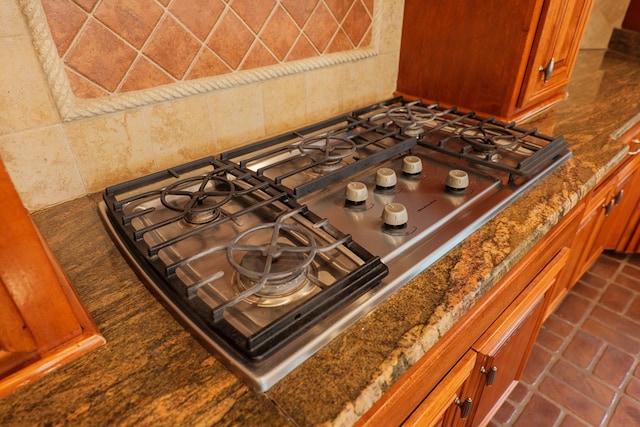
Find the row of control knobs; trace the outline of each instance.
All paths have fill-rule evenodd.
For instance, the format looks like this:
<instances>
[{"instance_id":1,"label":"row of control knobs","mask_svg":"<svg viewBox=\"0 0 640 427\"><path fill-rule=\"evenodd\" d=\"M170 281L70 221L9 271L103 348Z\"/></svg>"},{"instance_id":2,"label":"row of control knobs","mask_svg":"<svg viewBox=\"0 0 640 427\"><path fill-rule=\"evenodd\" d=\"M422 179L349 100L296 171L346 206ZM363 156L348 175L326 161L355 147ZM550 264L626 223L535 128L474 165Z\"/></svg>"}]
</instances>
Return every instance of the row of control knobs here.
<instances>
[{"instance_id":1,"label":"row of control knobs","mask_svg":"<svg viewBox=\"0 0 640 427\"><path fill-rule=\"evenodd\" d=\"M383 208L382 218L386 227L397 228L405 227L408 221L408 215L406 207L399 203L389 203ZM347 184L346 191L346 203L350 206L356 206L363 205L366 201L368 197L368 189L365 183L357 181L353 181ZM464 171L455 169L448 172L446 180L446 189L453 192L464 192L469 183L468 174ZM381 168L377 170L375 178L376 190L385 191L393 190L397 183L397 177L395 171L389 168ZM402 167L403 174L410 176L419 176L422 171L422 162L420 157L410 155L403 158Z\"/></svg>"}]
</instances>

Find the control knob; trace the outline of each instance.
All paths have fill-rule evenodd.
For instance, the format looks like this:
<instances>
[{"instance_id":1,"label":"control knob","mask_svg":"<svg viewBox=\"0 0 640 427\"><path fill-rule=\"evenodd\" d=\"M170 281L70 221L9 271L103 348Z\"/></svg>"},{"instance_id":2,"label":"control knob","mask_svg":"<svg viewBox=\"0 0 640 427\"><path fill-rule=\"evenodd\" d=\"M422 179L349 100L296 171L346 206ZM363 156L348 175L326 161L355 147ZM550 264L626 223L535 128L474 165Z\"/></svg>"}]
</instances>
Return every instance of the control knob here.
<instances>
[{"instance_id":1,"label":"control knob","mask_svg":"<svg viewBox=\"0 0 640 427\"><path fill-rule=\"evenodd\" d=\"M413 176L418 175L422 172L422 162L420 158L416 156L410 155L403 158L402 166L402 170L405 175Z\"/></svg>"},{"instance_id":2,"label":"control knob","mask_svg":"<svg viewBox=\"0 0 640 427\"><path fill-rule=\"evenodd\" d=\"M390 203L384 206L382 217L384 224L386 228L396 229L405 228L407 225L408 219L408 215L406 207L402 204L398 203Z\"/></svg>"},{"instance_id":3,"label":"control knob","mask_svg":"<svg viewBox=\"0 0 640 427\"><path fill-rule=\"evenodd\" d=\"M390 190L394 188L397 182L396 174L394 170L389 168L381 168L377 170L375 180L376 185L376 189L382 191L386 190Z\"/></svg>"},{"instance_id":4,"label":"control knob","mask_svg":"<svg viewBox=\"0 0 640 427\"><path fill-rule=\"evenodd\" d=\"M449 171L447 176L446 181L447 190L456 193L464 192L469 184L469 178L467 172L462 170L454 169Z\"/></svg>"},{"instance_id":5,"label":"control knob","mask_svg":"<svg viewBox=\"0 0 640 427\"><path fill-rule=\"evenodd\" d=\"M367 186L363 183L358 181L354 181L348 183L346 187L346 198L345 205L356 206L363 205L366 201L368 197L368 191Z\"/></svg>"}]
</instances>

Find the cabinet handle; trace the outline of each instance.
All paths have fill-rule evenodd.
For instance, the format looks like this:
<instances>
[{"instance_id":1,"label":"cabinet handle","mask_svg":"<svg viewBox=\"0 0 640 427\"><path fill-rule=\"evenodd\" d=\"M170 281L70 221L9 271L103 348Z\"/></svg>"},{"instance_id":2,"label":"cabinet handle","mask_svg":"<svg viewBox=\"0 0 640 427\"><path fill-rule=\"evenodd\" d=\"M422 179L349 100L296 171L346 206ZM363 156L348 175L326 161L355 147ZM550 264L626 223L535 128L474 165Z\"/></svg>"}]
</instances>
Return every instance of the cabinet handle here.
<instances>
[{"instance_id":1,"label":"cabinet handle","mask_svg":"<svg viewBox=\"0 0 640 427\"><path fill-rule=\"evenodd\" d=\"M538 67L540 72L544 72L544 83L548 82L554 70L555 65L555 61L554 57L552 57L549 62L547 66L547 67L542 66Z\"/></svg>"},{"instance_id":2,"label":"cabinet handle","mask_svg":"<svg viewBox=\"0 0 640 427\"><path fill-rule=\"evenodd\" d=\"M457 396L454 402L461 410L461 416L460 414L461 419L464 419L468 417L471 411L472 405L472 399L469 397L463 401L460 400Z\"/></svg>"},{"instance_id":3,"label":"cabinet handle","mask_svg":"<svg viewBox=\"0 0 640 427\"><path fill-rule=\"evenodd\" d=\"M486 375L486 385L489 386L493 385L496 379L498 369L497 366L492 366L488 372L484 366L482 366L480 370L480 372Z\"/></svg>"},{"instance_id":4,"label":"cabinet handle","mask_svg":"<svg viewBox=\"0 0 640 427\"><path fill-rule=\"evenodd\" d=\"M630 152L628 152L628 155L635 155L640 154L640 149Z\"/></svg>"},{"instance_id":5,"label":"cabinet handle","mask_svg":"<svg viewBox=\"0 0 640 427\"><path fill-rule=\"evenodd\" d=\"M618 205L622 199L624 194L624 189L622 189L614 196L615 205Z\"/></svg>"},{"instance_id":6,"label":"cabinet handle","mask_svg":"<svg viewBox=\"0 0 640 427\"><path fill-rule=\"evenodd\" d=\"M609 203L602 206L605 210L605 216L608 216L611 212L615 204L615 200L613 198Z\"/></svg>"}]
</instances>

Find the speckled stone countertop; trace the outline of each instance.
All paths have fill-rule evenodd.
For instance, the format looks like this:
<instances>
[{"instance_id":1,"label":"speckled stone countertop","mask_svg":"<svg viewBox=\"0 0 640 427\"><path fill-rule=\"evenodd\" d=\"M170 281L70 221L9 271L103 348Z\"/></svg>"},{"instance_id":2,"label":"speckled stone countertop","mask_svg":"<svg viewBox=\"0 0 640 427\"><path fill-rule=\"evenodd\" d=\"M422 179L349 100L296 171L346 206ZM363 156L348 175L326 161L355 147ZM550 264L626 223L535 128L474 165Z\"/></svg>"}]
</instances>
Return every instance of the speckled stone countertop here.
<instances>
[{"instance_id":1,"label":"speckled stone countertop","mask_svg":"<svg viewBox=\"0 0 640 427\"><path fill-rule=\"evenodd\" d=\"M399 291L313 356L266 393L257 395L202 348L171 316L145 288L117 250L99 220L96 207L99 196L85 197L32 215L107 341L105 345L0 400L0 425L260 425L351 425L421 356L592 187L624 157L626 148L610 136L640 114L640 63L601 51L582 51L569 88L569 98L524 124L550 135L564 135L575 153L571 160Z\"/></svg>"}]
</instances>

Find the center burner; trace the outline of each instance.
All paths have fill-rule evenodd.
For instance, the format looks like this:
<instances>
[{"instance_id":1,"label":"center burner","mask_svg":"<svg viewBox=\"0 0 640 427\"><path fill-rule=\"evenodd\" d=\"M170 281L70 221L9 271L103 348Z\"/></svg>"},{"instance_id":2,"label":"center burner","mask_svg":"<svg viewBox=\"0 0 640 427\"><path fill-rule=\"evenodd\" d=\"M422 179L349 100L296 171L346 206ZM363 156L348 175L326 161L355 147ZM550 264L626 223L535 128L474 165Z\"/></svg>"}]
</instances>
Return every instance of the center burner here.
<instances>
[{"instance_id":1,"label":"center burner","mask_svg":"<svg viewBox=\"0 0 640 427\"><path fill-rule=\"evenodd\" d=\"M355 142L345 137L337 136L332 133L321 136L312 137L302 141L298 146L301 153L313 159L315 163L314 167L316 171L328 171L338 169L342 160L354 154L357 148Z\"/></svg>"}]
</instances>

